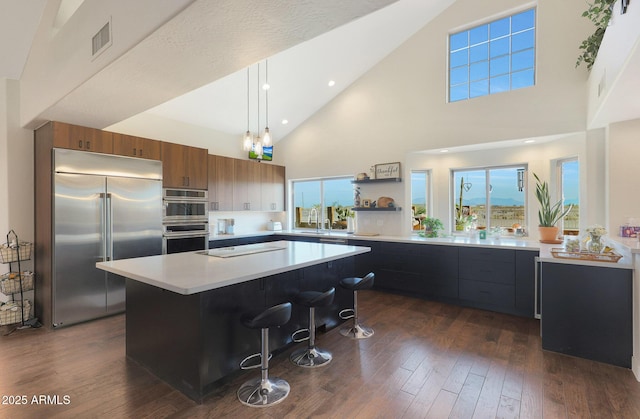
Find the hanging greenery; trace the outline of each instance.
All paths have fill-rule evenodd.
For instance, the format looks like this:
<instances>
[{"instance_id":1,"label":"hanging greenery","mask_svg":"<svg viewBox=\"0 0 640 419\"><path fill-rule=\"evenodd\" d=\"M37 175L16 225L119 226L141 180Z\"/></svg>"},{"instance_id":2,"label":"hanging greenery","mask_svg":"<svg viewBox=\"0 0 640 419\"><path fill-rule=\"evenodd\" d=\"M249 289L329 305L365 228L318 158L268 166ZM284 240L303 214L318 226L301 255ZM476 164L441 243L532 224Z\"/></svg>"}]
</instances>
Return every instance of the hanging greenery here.
<instances>
[{"instance_id":1,"label":"hanging greenery","mask_svg":"<svg viewBox=\"0 0 640 419\"><path fill-rule=\"evenodd\" d=\"M582 42L579 48L582 52L578 57L576 64L577 67L584 62L588 70L590 70L595 60L606 29L612 16L612 7L616 0L594 0L593 3L589 3L589 8L581 14L594 23L596 27L595 32Z\"/></svg>"}]
</instances>

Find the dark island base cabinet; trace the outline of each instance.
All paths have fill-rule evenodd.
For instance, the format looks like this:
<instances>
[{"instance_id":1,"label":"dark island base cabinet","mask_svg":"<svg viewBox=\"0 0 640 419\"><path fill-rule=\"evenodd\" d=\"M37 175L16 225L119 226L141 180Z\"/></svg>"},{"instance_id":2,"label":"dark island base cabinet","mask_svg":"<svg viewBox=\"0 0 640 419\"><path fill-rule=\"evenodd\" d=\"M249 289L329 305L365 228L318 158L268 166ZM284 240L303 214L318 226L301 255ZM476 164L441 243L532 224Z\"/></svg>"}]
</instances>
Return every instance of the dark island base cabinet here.
<instances>
[{"instance_id":1,"label":"dark island base cabinet","mask_svg":"<svg viewBox=\"0 0 640 419\"><path fill-rule=\"evenodd\" d=\"M338 286L341 277L353 275L354 257L297 270L191 295L182 295L128 279L126 283L126 353L128 357L152 371L165 381L197 402L212 392L231 376L239 372L239 363L246 357L260 351L260 331L246 328L240 323L240 316L245 312L289 301L299 291L336 288L336 297L333 305L316 311L316 323L319 329L328 329L337 325L342 321L338 315L340 309L352 306L352 294ZM291 333L308 325L308 309L294 304L291 319L286 325L270 330L270 350L277 352L292 344Z\"/></svg>"},{"instance_id":2,"label":"dark island base cabinet","mask_svg":"<svg viewBox=\"0 0 640 419\"><path fill-rule=\"evenodd\" d=\"M541 263L541 295L542 313L541 328L543 349L612 364L630 369L633 351L632 336L632 270L553 263Z\"/></svg>"}]
</instances>

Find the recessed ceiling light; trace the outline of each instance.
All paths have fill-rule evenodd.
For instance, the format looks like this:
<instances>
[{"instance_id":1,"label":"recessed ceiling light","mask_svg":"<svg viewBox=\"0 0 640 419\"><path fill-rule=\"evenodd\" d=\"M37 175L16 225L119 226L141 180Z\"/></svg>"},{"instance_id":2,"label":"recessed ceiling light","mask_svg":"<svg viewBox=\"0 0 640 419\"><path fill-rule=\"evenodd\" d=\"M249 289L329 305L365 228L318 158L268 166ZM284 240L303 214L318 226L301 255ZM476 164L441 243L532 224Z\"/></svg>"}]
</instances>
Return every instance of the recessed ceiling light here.
<instances>
[{"instance_id":1,"label":"recessed ceiling light","mask_svg":"<svg viewBox=\"0 0 640 419\"><path fill-rule=\"evenodd\" d=\"M328 86L331 87L335 85L335 81L334 80L330 80L328 83Z\"/></svg>"},{"instance_id":2,"label":"recessed ceiling light","mask_svg":"<svg viewBox=\"0 0 640 419\"><path fill-rule=\"evenodd\" d=\"M264 91L265 90L269 90L270 89L270 85L268 83L264 83L262 87Z\"/></svg>"},{"instance_id":3,"label":"recessed ceiling light","mask_svg":"<svg viewBox=\"0 0 640 419\"><path fill-rule=\"evenodd\" d=\"M443 149L439 151L441 152L439 153L446 153L450 151L447 149Z\"/></svg>"},{"instance_id":4,"label":"recessed ceiling light","mask_svg":"<svg viewBox=\"0 0 640 419\"><path fill-rule=\"evenodd\" d=\"M525 140L524 143L533 143L536 141L533 139L528 139L530 140Z\"/></svg>"},{"instance_id":5,"label":"recessed ceiling light","mask_svg":"<svg viewBox=\"0 0 640 419\"><path fill-rule=\"evenodd\" d=\"M288 124L289 121L287 119L283 119L281 123L284 125Z\"/></svg>"}]
</instances>

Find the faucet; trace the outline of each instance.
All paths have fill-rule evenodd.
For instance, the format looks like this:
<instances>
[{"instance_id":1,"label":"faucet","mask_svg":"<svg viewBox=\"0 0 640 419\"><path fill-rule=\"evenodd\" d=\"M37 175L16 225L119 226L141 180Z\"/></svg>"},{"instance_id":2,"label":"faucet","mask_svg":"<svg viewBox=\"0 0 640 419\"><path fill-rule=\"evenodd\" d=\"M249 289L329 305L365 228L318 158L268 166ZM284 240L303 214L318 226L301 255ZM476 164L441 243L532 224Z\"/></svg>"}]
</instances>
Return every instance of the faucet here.
<instances>
[{"instance_id":1,"label":"faucet","mask_svg":"<svg viewBox=\"0 0 640 419\"><path fill-rule=\"evenodd\" d=\"M316 232L317 233L319 232L319 228L318 213L317 209L315 207L311 209L308 216L308 222L306 223L310 224L312 215L315 213Z\"/></svg>"}]
</instances>

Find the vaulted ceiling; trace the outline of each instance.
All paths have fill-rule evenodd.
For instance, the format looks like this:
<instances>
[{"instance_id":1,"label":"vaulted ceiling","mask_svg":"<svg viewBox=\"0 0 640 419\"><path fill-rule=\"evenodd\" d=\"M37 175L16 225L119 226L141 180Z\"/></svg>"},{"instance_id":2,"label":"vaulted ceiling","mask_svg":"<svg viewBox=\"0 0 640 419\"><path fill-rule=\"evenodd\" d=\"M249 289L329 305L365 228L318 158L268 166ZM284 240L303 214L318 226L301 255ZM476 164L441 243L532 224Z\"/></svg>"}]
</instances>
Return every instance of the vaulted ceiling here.
<instances>
[{"instance_id":1,"label":"vaulted ceiling","mask_svg":"<svg viewBox=\"0 0 640 419\"><path fill-rule=\"evenodd\" d=\"M247 128L247 119L253 131L267 124L265 92L258 88L258 62L260 66L260 86L264 81L267 66L270 86L268 101L269 125L276 141L283 137L323 106L451 4L455 0L363 0L347 4L337 1L314 2L297 0L287 11L273 6L247 12L248 3L216 2L196 1L109 66L61 98L41 115L41 119L53 119L102 128L143 112L230 134L242 134ZM47 0L23 2L0 0L0 8L9 12L0 14L1 39L21 41L0 43L0 53L9 59L0 62L0 77L19 79ZM254 59L247 62L234 57L243 46L228 42L212 50L212 33L219 31L222 23L238 42L251 43L253 48L247 54ZM210 76L204 74L202 60L172 53L176 43L188 51L201 51L200 56L230 64L221 73L212 68ZM174 75L176 83L144 76L144 72L162 61L168 69L178 67L182 70ZM81 0L48 0L60 3L56 23L80 5ZM116 106L109 106L127 93L131 95ZM144 90L135 90L144 78ZM249 91L247 91L247 66L249 66ZM163 49L162 42L175 44ZM336 82L334 86L328 87L329 80ZM184 75L191 79L185 84Z\"/></svg>"}]
</instances>

